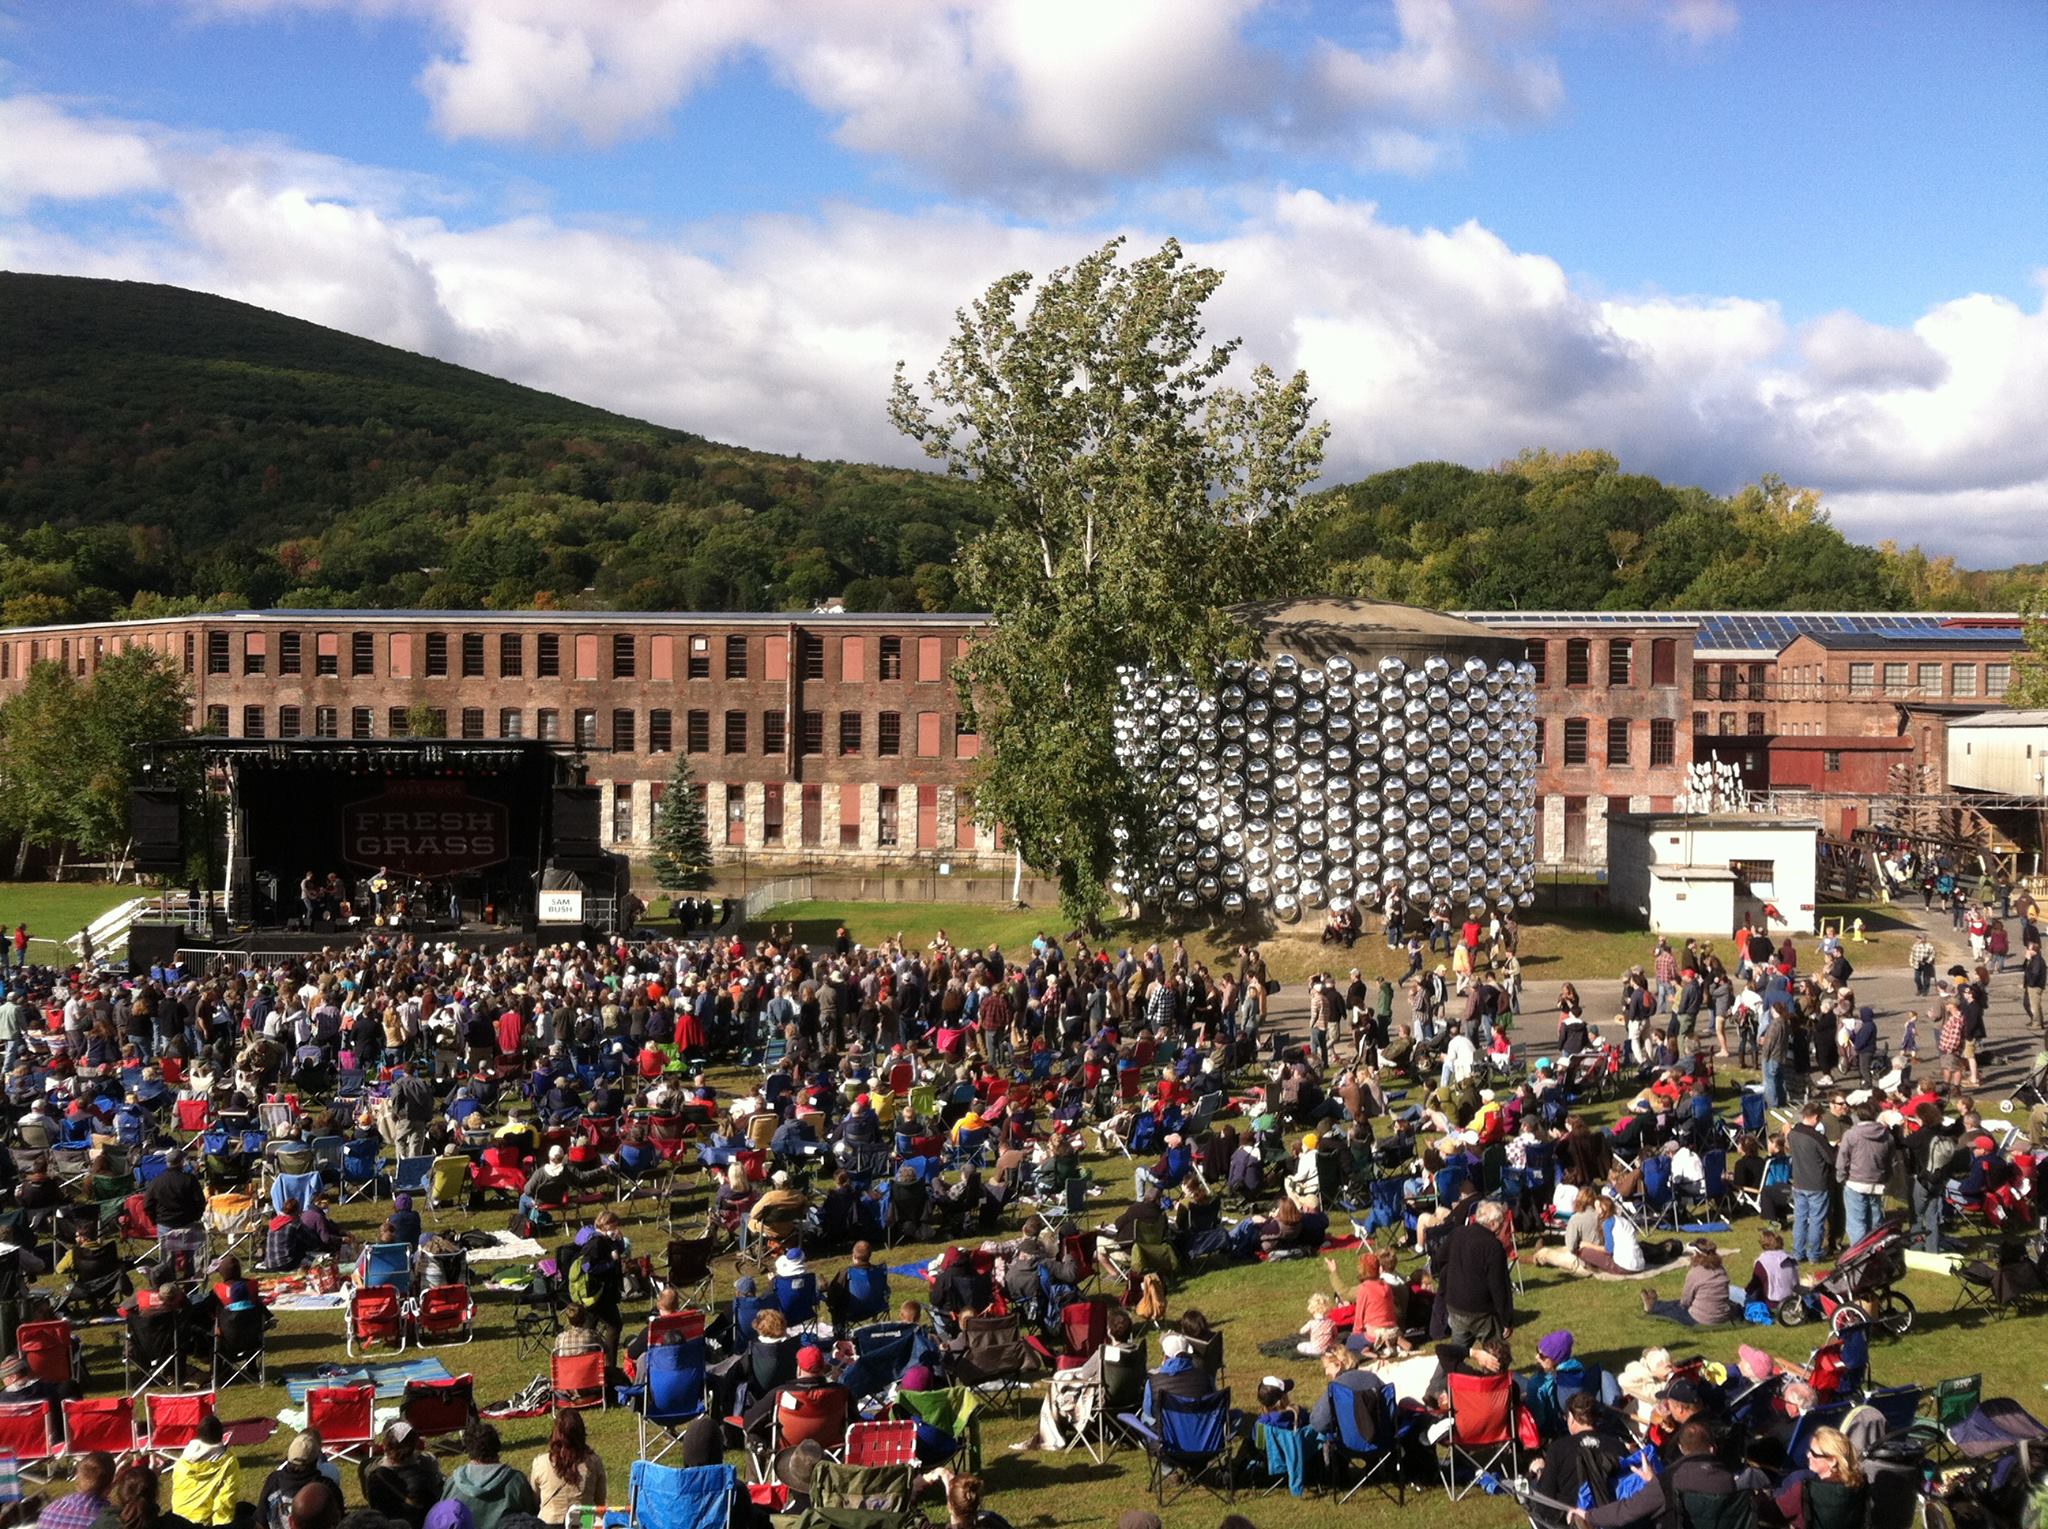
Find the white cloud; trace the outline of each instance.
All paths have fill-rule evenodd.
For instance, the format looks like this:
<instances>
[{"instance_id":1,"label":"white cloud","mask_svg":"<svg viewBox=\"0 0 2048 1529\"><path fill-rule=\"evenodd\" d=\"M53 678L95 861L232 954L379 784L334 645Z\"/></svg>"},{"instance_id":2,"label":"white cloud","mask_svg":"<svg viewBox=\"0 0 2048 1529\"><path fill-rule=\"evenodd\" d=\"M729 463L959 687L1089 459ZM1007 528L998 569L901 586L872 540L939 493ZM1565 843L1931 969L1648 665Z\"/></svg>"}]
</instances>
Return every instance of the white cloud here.
<instances>
[{"instance_id":1,"label":"white cloud","mask_svg":"<svg viewBox=\"0 0 2048 1529\"><path fill-rule=\"evenodd\" d=\"M1734 0L1663 0L1662 14L1665 25L1673 32L1690 43L1701 44L1732 33L1740 23Z\"/></svg>"},{"instance_id":2,"label":"white cloud","mask_svg":"<svg viewBox=\"0 0 2048 1529\"><path fill-rule=\"evenodd\" d=\"M1723 490L1771 470L1824 491L1852 533L1899 533L1983 560L2041 554L2026 514L2048 502L2048 307L1958 296L1897 331L1838 314L1795 332L1767 298L1588 294L1550 257L1514 248L1479 223L1415 230L1383 222L1372 205L1313 192L1236 190L1207 204L1214 233L1189 251L1229 272L1212 314L1216 333L1243 335L1245 356L1308 370L1333 427L1329 472L1336 480L1425 457L1488 464L1529 445L1612 447L1630 467ZM916 462L882 415L891 366L901 357L921 371L945 343L955 308L1001 272L1069 263L1104 237L1097 226L1019 226L976 211L888 213L848 205L664 234L570 225L543 215L462 223L426 183L257 142L205 143L138 126L97 122L78 131L141 144L152 213L115 239L81 245L21 214L0 217L0 266L170 280L223 293L723 440L808 455ZM35 102L48 142L73 129L61 106ZM1131 230L1135 248L1157 243L1166 223Z\"/></svg>"},{"instance_id":3,"label":"white cloud","mask_svg":"<svg viewBox=\"0 0 2048 1529\"><path fill-rule=\"evenodd\" d=\"M155 152L145 132L123 124L70 113L58 102L31 96L0 98L0 211L38 199L89 200L154 189L162 182Z\"/></svg>"},{"instance_id":4,"label":"white cloud","mask_svg":"<svg viewBox=\"0 0 2048 1529\"><path fill-rule=\"evenodd\" d=\"M1282 9L1278 0L648 0L184 0L204 20L236 20L295 6L425 18L433 54L418 77L437 130L453 138L605 144L662 130L675 109L735 60L757 60L830 122L841 144L937 174L951 189L985 195L1077 190L1189 160L1287 144L1335 152L1366 168L1423 174L1446 158L1459 131L1477 125L1523 123L1550 115L1564 97L1556 63L1540 48L1553 0L1386 0L1387 33L1374 47L1298 43L1290 53L1258 41L1261 11Z\"/></svg>"}]
</instances>

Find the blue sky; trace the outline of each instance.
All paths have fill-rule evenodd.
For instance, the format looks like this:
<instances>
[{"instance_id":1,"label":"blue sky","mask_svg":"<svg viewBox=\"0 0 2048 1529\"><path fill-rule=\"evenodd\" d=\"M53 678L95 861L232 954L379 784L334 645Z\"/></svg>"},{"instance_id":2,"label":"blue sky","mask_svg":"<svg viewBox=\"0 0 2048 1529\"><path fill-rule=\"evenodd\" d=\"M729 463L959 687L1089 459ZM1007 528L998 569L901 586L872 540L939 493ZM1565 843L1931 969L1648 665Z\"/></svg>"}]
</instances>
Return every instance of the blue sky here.
<instances>
[{"instance_id":1,"label":"blue sky","mask_svg":"<svg viewBox=\"0 0 2048 1529\"><path fill-rule=\"evenodd\" d=\"M1858 535L1916 537L1978 564L2039 555L2048 455L2036 423L2047 400L2048 5L1632 0L960 0L756 0L163 0L71 6L0 1L0 263L197 285L768 450L908 459L879 416L889 365L934 355L954 306L1004 268L1044 269L1119 231L1144 244L1173 233L1231 272L1216 317L1259 357L1308 368L1331 418L1336 477L1429 455L1485 463L1527 445L1607 445L1631 465L1725 490L1769 470L1813 486Z\"/></svg>"}]
</instances>

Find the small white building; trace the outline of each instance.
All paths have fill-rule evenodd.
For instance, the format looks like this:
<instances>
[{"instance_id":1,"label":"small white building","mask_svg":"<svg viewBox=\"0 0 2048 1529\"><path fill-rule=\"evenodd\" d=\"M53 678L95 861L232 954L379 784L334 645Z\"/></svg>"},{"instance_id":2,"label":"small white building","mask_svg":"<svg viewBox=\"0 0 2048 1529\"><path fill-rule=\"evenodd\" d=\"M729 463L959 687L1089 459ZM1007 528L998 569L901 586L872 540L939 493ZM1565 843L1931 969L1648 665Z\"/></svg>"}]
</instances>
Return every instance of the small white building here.
<instances>
[{"instance_id":1,"label":"small white building","mask_svg":"<svg viewBox=\"0 0 2048 1529\"><path fill-rule=\"evenodd\" d=\"M1947 776L1951 787L2017 796L2048 797L2048 709L1990 711L1951 719L1947 725Z\"/></svg>"},{"instance_id":2,"label":"small white building","mask_svg":"<svg viewBox=\"0 0 2048 1529\"><path fill-rule=\"evenodd\" d=\"M1746 918L1763 917L1771 933L1806 934L1815 931L1818 820L1738 814L1629 813L1608 817L1609 900L1615 909L1645 920L1653 932L1731 937Z\"/></svg>"}]
</instances>

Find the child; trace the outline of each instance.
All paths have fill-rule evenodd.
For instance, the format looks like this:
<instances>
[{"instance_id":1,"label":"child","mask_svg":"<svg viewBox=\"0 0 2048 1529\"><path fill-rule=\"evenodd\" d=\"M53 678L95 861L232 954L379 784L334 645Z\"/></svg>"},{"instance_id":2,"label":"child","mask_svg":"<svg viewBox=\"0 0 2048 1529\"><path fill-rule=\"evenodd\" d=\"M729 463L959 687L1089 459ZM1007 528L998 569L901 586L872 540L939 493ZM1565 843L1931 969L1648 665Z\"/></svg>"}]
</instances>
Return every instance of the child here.
<instances>
[{"instance_id":1,"label":"child","mask_svg":"<svg viewBox=\"0 0 2048 1529\"><path fill-rule=\"evenodd\" d=\"M1334 1346L1336 1330L1331 1314L1335 1304L1332 1295L1318 1290L1308 1297L1309 1320L1297 1330L1303 1336L1296 1346L1296 1352L1305 1357L1318 1357Z\"/></svg>"},{"instance_id":2,"label":"child","mask_svg":"<svg viewBox=\"0 0 2048 1529\"><path fill-rule=\"evenodd\" d=\"M1782 1235L1775 1229L1766 1227L1759 1235L1760 1251L1755 1261L1745 1289L1745 1297L1748 1302L1765 1301L1774 1308L1793 1294L1798 1284L1796 1261L1784 1248Z\"/></svg>"},{"instance_id":3,"label":"child","mask_svg":"<svg viewBox=\"0 0 2048 1529\"><path fill-rule=\"evenodd\" d=\"M1302 1410L1289 1401L1294 1384L1292 1380L1274 1376L1262 1377L1256 1393L1260 1408L1258 1422L1262 1425L1291 1429L1299 1428L1305 1420Z\"/></svg>"},{"instance_id":4,"label":"child","mask_svg":"<svg viewBox=\"0 0 2048 1529\"><path fill-rule=\"evenodd\" d=\"M1374 1351L1383 1354L1393 1350L1405 1355L1413 1351L1401 1333L1400 1303L1393 1264L1397 1255L1391 1251L1383 1257L1368 1248L1361 1253L1358 1262L1359 1281L1354 1299L1353 1338L1360 1338Z\"/></svg>"}]
</instances>

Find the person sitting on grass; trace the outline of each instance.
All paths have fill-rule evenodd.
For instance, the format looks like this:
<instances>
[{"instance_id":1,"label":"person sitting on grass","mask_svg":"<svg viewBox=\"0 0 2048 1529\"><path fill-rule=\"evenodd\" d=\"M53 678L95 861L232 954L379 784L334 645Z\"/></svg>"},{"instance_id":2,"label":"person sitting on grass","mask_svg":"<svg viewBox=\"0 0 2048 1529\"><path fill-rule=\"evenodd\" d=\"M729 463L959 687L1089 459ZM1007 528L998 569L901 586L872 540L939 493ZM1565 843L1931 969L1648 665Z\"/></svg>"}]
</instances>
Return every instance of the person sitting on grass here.
<instances>
[{"instance_id":1,"label":"person sitting on grass","mask_svg":"<svg viewBox=\"0 0 2048 1529\"><path fill-rule=\"evenodd\" d=\"M1680 1295L1676 1301L1660 1300L1652 1287L1640 1291L1644 1314L1690 1327L1720 1326L1734 1321L1739 1313L1730 1296L1730 1282L1718 1249L1712 1242L1703 1239L1691 1245L1691 1260Z\"/></svg>"},{"instance_id":2,"label":"person sitting on grass","mask_svg":"<svg viewBox=\"0 0 2048 1529\"><path fill-rule=\"evenodd\" d=\"M181 1450L173 1466L171 1512L196 1529L233 1523L241 1511L239 1462L224 1446L224 1429L218 1415L209 1411L200 1421L191 1440Z\"/></svg>"}]
</instances>

